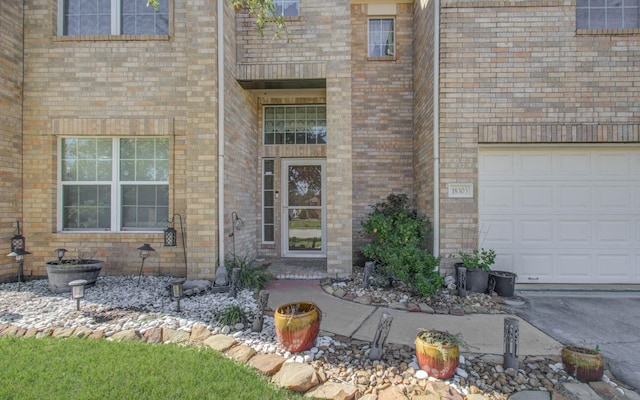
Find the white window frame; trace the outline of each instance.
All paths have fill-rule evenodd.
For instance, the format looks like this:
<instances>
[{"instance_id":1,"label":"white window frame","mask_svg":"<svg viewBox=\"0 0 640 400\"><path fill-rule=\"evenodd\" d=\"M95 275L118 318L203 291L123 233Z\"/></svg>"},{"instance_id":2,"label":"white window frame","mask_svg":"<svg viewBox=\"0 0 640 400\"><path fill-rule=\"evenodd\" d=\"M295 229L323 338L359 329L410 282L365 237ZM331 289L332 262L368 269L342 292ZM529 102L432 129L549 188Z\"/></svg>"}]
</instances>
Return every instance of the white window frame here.
<instances>
[{"instance_id":1,"label":"white window frame","mask_svg":"<svg viewBox=\"0 0 640 400\"><path fill-rule=\"evenodd\" d=\"M576 29L602 29L606 30L629 29L635 29L640 28L640 1L636 0L621 0L621 5L617 6L613 6L606 2L601 6L592 6L590 0L578 0L576 4ZM596 9L601 11L603 10L605 14L604 22L606 27L595 26L594 28L592 25L591 11ZM620 25L609 26L609 19L607 15L610 10L620 10L622 16L621 20L615 19L617 20L612 22L620 22ZM636 25L632 26L625 26L624 22L625 22L624 16L626 12L630 12L635 10L636 16ZM585 21L583 18L578 18L578 14L579 10L586 10L588 16ZM589 26L577 26L581 22L586 22Z\"/></svg>"},{"instance_id":2,"label":"white window frame","mask_svg":"<svg viewBox=\"0 0 640 400\"><path fill-rule=\"evenodd\" d=\"M123 35L122 30L122 13L121 0L110 0L111 4L110 13L110 26L111 30L110 35ZM57 27L58 36L66 36L73 37L79 35L69 35L65 34L64 13L64 9L65 3L69 0L58 0ZM170 19L170 11L167 9L167 35L169 31L171 22ZM136 35L157 35L154 33L142 33ZM167 6L169 10L171 5L171 0L167 0Z\"/></svg>"},{"instance_id":3,"label":"white window frame","mask_svg":"<svg viewBox=\"0 0 640 400\"><path fill-rule=\"evenodd\" d=\"M391 16L369 16L367 22L367 54L369 58L382 58L395 59L397 52L397 42L396 21L395 17ZM387 43L371 43L371 24L373 20L379 21L390 20L392 23L393 42L391 46L392 50L392 54L381 55L373 54L372 56L372 46L383 46L388 47Z\"/></svg>"},{"instance_id":4,"label":"white window frame","mask_svg":"<svg viewBox=\"0 0 640 400\"><path fill-rule=\"evenodd\" d=\"M275 159L271 158L265 158L262 162L262 192L263 196L262 201L262 244L271 244L275 243L276 225L275 226L276 214L275 216L276 208L276 194L279 192L276 190L275 169ZM266 223L265 215L267 209L271 209L273 214L273 221L269 223ZM271 226L273 233L272 232L273 240L266 240L265 230L267 226ZM271 189L266 189L266 179L267 175L271 177L273 181ZM266 201L268 196L271 196L272 206L267 206ZM271 170L267 171L266 165L268 161L273 164Z\"/></svg>"},{"instance_id":5,"label":"white window frame","mask_svg":"<svg viewBox=\"0 0 640 400\"><path fill-rule=\"evenodd\" d=\"M273 0L274 5L276 8L276 12L280 11L278 15L281 15L285 17L296 17L300 15L300 7L299 0ZM287 3L285 4L294 3L296 4L296 11L297 11L295 15L285 15L282 13L284 9L284 4Z\"/></svg>"},{"instance_id":6,"label":"white window frame","mask_svg":"<svg viewBox=\"0 0 640 400\"><path fill-rule=\"evenodd\" d=\"M263 105L262 122L262 142L264 146L293 145L324 145L328 142L327 121L327 109L326 104L289 104L285 105ZM294 110L296 113L298 109L308 108L306 107L323 108L324 112L324 125L314 125L314 129L320 129L312 133L307 132L305 135L313 134L317 137L322 136L322 129L324 129L324 143L309 143L307 140L308 136L305 136L305 143L298 143L296 134L303 134L297 131L297 118L296 121L296 132L287 132L287 128L285 125L283 132L283 143L278 143L274 136L281 132L275 132L275 126L273 132L269 131L266 109L284 109L286 114L290 110ZM287 143L286 140L287 134L293 134L295 141ZM268 133L274 135L273 143L268 143L267 138ZM305 117L304 121L308 123L312 120ZM316 122L322 121L322 119L316 117ZM287 119L282 120L286 123Z\"/></svg>"},{"instance_id":7,"label":"white window frame","mask_svg":"<svg viewBox=\"0 0 640 400\"><path fill-rule=\"evenodd\" d=\"M120 178L120 139L143 139L146 137L109 137L112 142L112 151L111 158L112 164L111 181L70 181L69 185L78 185L78 182L84 182L88 185L109 185L111 188L110 200L111 216L109 229L99 229L64 228L64 202L63 193L62 166L62 142L66 139L105 139L105 137L83 136L62 136L58 140L57 181L57 227L58 232L69 232L74 233L83 232L149 232L162 231L164 227L146 228L122 228L122 185L154 185L152 186L164 185L169 186L169 177L164 181L122 181ZM155 136L152 138L165 138L167 137ZM170 151L170 147L166 150Z\"/></svg>"}]
</instances>

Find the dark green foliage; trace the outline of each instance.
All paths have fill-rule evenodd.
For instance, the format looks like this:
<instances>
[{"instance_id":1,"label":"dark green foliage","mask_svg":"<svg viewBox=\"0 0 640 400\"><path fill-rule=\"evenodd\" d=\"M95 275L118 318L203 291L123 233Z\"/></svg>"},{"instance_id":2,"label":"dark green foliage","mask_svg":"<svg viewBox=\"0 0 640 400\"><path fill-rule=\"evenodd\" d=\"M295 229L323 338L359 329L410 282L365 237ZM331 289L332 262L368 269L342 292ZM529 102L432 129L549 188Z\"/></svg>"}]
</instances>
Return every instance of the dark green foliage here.
<instances>
[{"instance_id":1,"label":"dark green foliage","mask_svg":"<svg viewBox=\"0 0 640 400\"><path fill-rule=\"evenodd\" d=\"M216 313L215 317L219 324L223 326L226 325L233 326L238 323L245 323L249 320L250 316L248 312L244 311L239 305L231 305L220 311L221 312Z\"/></svg>"},{"instance_id":2,"label":"dark green foliage","mask_svg":"<svg viewBox=\"0 0 640 400\"><path fill-rule=\"evenodd\" d=\"M240 268L240 273L239 284L241 288L260 290L264 289L269 282L273 279L273 275L267 271L267 269L261 266L255 266L255 260L246 255L240 256L235 255L229 257L225 260L225 264L228 276L231 277L234 268Z\"/></svg>"},{"instance_id":3,"label":"dark green foliage","mask_svg":"<svg viewBox=\"0 0 640 400\"><path fill-rule=\"evenodd\" d=\"M483 248L479 250L476 249L471 253L460 252L458 253L461 259L462 264L468 269L478 269L482 270L489 271L491 267L495 262L496 254L494 250L486 250Z\"/></svg>"},{"instance_id":4,"label":"dark green foliage","mask_svg":"<svg viewBox=\"0 0 640 400\"><path fill-rule=\"evenodd\" d=\"M410 208L407 194L390 194L386 201L375 204L367 220L363 222L364 231L371 235L372 241L361 249L363 255L375 263L377 272L381 273L391 279L398 279L422 295L427 296L436 292L443 284L442 278L437 270L440 261L440 257L435 257L427 250L422 247L427 236L430 231L430 226L426 217L420 216Z\"/></svg>"}]
</instances>

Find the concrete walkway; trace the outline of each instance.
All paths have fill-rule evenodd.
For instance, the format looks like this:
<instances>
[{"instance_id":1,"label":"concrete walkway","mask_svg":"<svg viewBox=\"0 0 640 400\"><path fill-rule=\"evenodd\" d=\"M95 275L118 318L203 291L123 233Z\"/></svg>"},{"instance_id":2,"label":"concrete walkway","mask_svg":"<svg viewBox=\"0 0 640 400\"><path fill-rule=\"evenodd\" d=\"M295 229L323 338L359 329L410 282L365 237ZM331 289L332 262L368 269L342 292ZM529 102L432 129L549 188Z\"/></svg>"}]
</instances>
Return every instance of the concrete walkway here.
<instances>
[{"instance_id":1,"label":"concrete walkway","mask_svg":"<svg viewBox=\"0 0 640 400\"><path fill-rule=\"evenodd\" d=\"M454 333L462 333L463 339L472 347L468 352L500 355L504 354L503 343L504 317L518 318L520 335L518 356L539 355L559 355L562 345L558 342L521 318L506 314L473 314L461 316L444 315L410 312L356 303L338 298L327 293L322 289L318 280L273 280L268 288L270 294L268 306L274 310L283 304L300 301L309 301L314 303L322 310L323 320L320 328L327 332L363 341L372 341L382 314L386 313L392 316L393 320L387 343L400 344L414 346L416 334L423 329L435 329L444 330Z\"/></svg>"}]
</instances>

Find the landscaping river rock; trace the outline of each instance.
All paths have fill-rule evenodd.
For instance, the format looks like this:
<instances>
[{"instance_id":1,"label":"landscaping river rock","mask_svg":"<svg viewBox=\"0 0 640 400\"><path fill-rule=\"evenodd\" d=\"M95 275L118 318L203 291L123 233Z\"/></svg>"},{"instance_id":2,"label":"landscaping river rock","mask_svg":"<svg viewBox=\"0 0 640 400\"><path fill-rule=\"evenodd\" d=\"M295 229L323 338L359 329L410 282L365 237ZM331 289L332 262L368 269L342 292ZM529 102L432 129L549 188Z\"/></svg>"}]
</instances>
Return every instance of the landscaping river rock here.
<instances>
[{"instance_id":1,"label":"landscaping river rock","mask_svg":"<svg viewBox=\"0 0 640 400\"><path fill-rule=\"evenodd\" d=\"M445 381L435 380L420 370L411 347L387 344L382 360L371 361L367 356L371 343L335 336L321 331L315 345L307 351L298 353L287 352L277 341L273 321L273 310L265 313L262 331L252 332L252 317L259 312L254 291L240 290L235 298L213 290L208 280L189 285L181 302L181 312L176 312L176 302L170 295L171 277L144 277L138 287L136 277L107 277L99 277L95 287L87 288L79 310L69 294L51 294L46 280L36 280L20 284L14 283L0 284L0 335L104 338L108 340L143 340L153 343L170 342L209 346L240 362L245 362L272 378L274 383L316 398L355 399L373 400L378 399L507 399L514 393L536 391L560 396L578 382L567 375L559 358L529 357L523 360L520 369L503 369L501 355L463 353L455 377ZM486 296L459 303L459 298L442 293L430 302L416 301L417 305L442 313L460 309L470 312L503 312L503 307ZM327 283L324 289L346 296L352 291L352 299L367 296L374 302L410 304L402 295L360 293L355 285L343 283ZM250 319L231 326L218 323L220 317L230 306L239 306ZM613 393L627 393L605 375L603 388Z\"/></svg>"}]
</instances>

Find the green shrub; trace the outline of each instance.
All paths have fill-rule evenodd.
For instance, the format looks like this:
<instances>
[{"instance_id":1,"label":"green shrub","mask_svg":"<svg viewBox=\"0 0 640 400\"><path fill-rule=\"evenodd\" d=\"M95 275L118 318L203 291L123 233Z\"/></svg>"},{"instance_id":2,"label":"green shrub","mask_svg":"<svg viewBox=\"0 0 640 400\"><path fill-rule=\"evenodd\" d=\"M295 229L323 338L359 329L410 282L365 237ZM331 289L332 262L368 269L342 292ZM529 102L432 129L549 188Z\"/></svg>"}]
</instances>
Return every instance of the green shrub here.
<instances>
[{"instance_id":1,"label":"green shrub","mask_svg":"<svg viewBox=\"0 0 640 400\"><path fill-rule=\"evenodd\" d=\"M410 206L407 194L390 194L385 201L372 206L373 211L362 224L365 232L371 235L372 241L361 249L362 254L376 264L376 270L391 279L398 279L422 295L427 296L436 292L443 284L442 278L437 270L440 261L440 257L434 257L428 250L421 248L430 230L429 222L426 217L419 216Z\"/></svg>"},{"instance_id":2,"label":"green shrub","mask_svg":"<svg viewBox=\"0 0 640 400\"><path fill-rule=\"evenodd\" d=\"M484 248L480 249L474 249L472 253L469 253L461 251L458 254L460 257L462 263L466 268L471 269L476 269L488 271L492 268L491 267L495 262L496 254L493 249L485 250Z\"/></svg>"},{"instance_id":3,"label":"green shrub","mask_svg":"<svg viewBox=\"0 0 640 400\"><path fill-rule=\"evenodd\" d=\"M229 278L231 277L234 268L240 268L239 286L243 288L260 290L264 289L269 282L273 279L273 275L267 271L267 269L263 267L255 265L255 260L246 255L242 256L232 255L225 260L225 264Z\"/></svg>"},{"instance_id":4,"label":"green shrub","mask_svg":"<svg viewBox=\"0 0 640 400\"><path fill-rule=\"evenodd\" d=\"M250 315L238 305L231 305L214 314L214 316L217 321L219 325L227 325L232 326L238 323L246 323L249 319Z\"/></svg>"}]
</instances>

